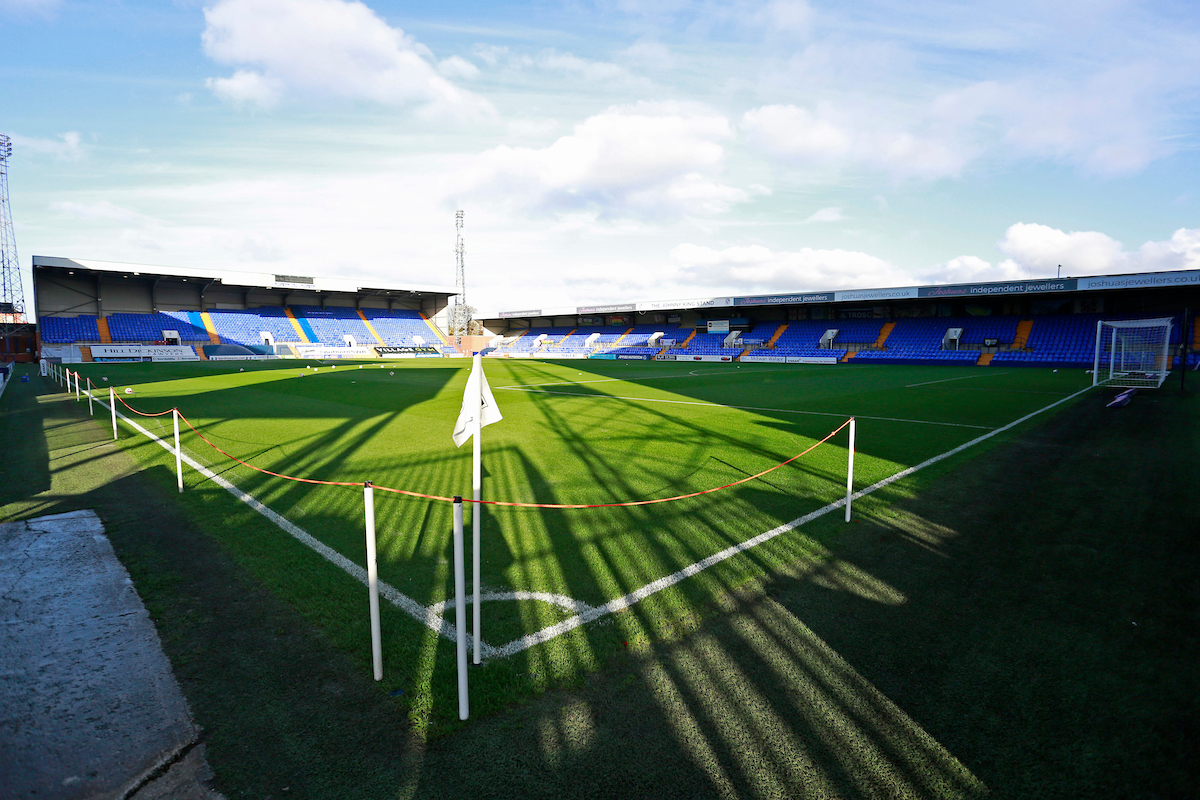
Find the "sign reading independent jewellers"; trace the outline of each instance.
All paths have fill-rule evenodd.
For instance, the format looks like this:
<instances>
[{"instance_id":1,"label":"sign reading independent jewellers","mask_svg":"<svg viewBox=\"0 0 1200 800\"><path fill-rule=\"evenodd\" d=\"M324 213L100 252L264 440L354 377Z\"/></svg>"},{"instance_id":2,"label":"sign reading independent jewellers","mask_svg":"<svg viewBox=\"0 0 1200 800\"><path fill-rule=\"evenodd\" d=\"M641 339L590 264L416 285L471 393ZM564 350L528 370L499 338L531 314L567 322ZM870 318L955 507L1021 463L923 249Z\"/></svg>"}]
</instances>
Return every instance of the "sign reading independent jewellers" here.
<instances>
[{"instance_id":1,"label":"sign reading independent jewellers","mask_svg":"<svg viewBox=\"0 0 1200 800\"><path fill-rule=\"evenodd\" d=\"M834 292L819 292L815 293L796 293L772 295L764 295L748 297L734 297L734 306L769 305L787 305L803 303L817 303L832 302L836 300Z\"/></svg>"},{"instance_id":2,"label":"sign reading independent jewellers","mask_svg":"<svg viewBox=\"0 0 1200 800\"><path fill-rule=\"evenodd\" d=\"M1016 281L997 283L987 283L924 287L919 288L919 297L923 298L1004 295L1034 293L1046 293L1075 291L1077 287L1077 279L1056 279L1052 280Z\"/></svg>"}]
</instances>

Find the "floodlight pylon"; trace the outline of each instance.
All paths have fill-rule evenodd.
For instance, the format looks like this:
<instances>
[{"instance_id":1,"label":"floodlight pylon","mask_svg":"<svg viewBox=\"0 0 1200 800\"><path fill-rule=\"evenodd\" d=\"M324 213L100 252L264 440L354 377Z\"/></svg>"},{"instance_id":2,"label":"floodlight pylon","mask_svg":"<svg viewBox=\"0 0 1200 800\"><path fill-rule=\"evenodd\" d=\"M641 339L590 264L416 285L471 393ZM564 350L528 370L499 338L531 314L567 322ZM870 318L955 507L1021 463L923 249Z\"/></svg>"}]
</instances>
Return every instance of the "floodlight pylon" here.
<instances>
[{"instance_id":1,"label":"floodlight pylon","mask_svg":"<svg viewBox=\"0 0 1200 800\"><path fill-rule=\"evenodd\" d=\"M463 236L464 218L464 211L458 210L456 214L456 245L455 249L456 259L456 287L457 293L453 304L450 309L449 320L450 333L455 339L456 344L461 346L462 337L469 334L474 315L475 309L467 304L465 273L465 245Z\"/></svg>"},{"instance_id":2,"label":"floodlight pylon","mask_svg":"<svg viewBox=\"0 0 1200 800\"><path fill-rule=\"evenodd\" d=\"M8 177L8 164L12 149L11 138L0 133L0 336L7 336L15 333L26 326L24 293L10 208Z\"/></svg>"}]
</instances>

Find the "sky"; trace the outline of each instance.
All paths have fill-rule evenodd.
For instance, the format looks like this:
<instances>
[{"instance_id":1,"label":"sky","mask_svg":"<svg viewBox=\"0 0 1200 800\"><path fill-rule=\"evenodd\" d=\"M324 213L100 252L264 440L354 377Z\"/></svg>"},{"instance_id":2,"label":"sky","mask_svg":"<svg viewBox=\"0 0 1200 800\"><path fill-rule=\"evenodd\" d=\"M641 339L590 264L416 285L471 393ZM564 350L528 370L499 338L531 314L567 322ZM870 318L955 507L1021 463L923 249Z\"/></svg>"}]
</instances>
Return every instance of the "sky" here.
<instances>
[{"instance_id":1,"label":"sky","mask_svg":"<svg viewBox=\"0 0 1200 800\"><path fill-rule=\"evenodd\" d=\"M310 0L0 0L0 132L11 136L10 198L21 265L37 255L453 286L456 209L463 209L468 301L482 312L630 301L1048 277L1200 267L1200 7L1195 2L866 0L853 4L802 0L614 0L513 3Z\"/></svg>"}]
</instances>

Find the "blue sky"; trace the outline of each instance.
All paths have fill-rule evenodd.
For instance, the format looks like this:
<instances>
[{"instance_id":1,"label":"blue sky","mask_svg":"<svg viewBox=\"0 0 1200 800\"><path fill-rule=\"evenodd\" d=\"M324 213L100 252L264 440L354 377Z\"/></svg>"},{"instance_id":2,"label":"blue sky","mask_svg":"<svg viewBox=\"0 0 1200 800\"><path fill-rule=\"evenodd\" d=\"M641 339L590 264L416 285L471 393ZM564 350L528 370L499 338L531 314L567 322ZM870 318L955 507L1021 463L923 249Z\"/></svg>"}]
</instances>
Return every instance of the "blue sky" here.
<instances>
[{"instance_id":1,"label":"blue sky","mask_svg":"<svg viewBox=\"0 0 1200 800\"><path fill-rule=\"evenodd\" d=\"M9 187L21 261L40 255L443 284L454 282L454 210L465 209L469 300L484 311L614 301L1049 276L1165 269L1200 268L1200 150L1200 12L1188 2L863 2L672 2L412 3L329 0L237 0L156 2L0 0L0 130L14 138Z\"/></svg>"}]
</instances>

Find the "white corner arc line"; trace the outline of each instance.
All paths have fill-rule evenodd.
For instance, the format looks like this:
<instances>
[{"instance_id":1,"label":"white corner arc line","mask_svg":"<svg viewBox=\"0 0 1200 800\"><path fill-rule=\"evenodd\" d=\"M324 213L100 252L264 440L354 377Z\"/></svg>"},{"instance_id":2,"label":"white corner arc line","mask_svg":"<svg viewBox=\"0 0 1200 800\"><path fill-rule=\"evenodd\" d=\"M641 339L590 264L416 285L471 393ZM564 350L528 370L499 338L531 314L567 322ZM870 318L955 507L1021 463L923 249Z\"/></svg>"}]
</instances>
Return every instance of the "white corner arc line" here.
<instances>
[{"instance_id":1,"label":"white corner arc line","mask_svg":"<svg viewBox=\"0 0 1200 800\"><path fill-rule=\"evenodd\" d=\"M588 394L577 392L552 391L539 389L528 389L520 387L497 387L497 389L506 389L534 394L547 394L573 396L594 399L606 399L653 403L674 404L706 407L806 415L825 416L844 418L852 416L856 419L967 428L992 431L996 429L986 426L958 423L883 417L841 413L837 412L828 412L721 404L697 401L688 401L652 398L619 396L603 394Z\"/></svg>"},{"instance_id":2,"label":"white corner arc line","mask_svg":"<svg viewBox=\"0 0 1200 800\"><path fill-rule=\"evenodd\" d=\"M821 508L705 558L607 603L494 649L496 656L507 657L566 633L573 629L606 615L625 609L648 597L712 566L845 506L846 498L841 498ZM856 500L1010 429L1038 415L1083 394L1093 387L1084 389L947 451L896 473L852 494L850 500Z\"/></svg>"},{"instance_id":3,"label":"white corner arc line","mask_svg":"<svg viewBox=\"0 0 1200 800\"><path fill-rule=\"evenodd\" d=\"M589 613L594 607L582 601L563 595L544 592L518 591L485 591L480 594L481 602L498 601L529 600L541 601L576 613ZM454 600L448 599L429 606L429 610L437 614L441 615ZM466 595L465 602L470 603L474 601L474 594Z\"/></svg>"}]
</instances>

